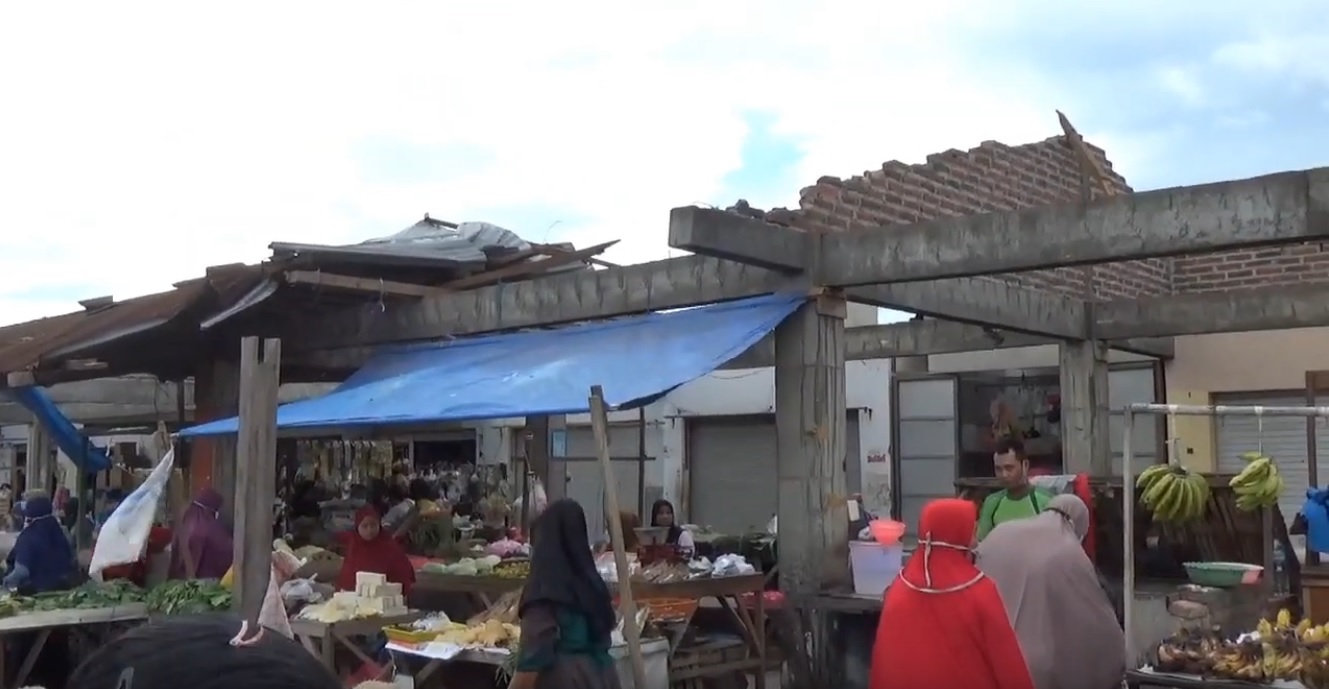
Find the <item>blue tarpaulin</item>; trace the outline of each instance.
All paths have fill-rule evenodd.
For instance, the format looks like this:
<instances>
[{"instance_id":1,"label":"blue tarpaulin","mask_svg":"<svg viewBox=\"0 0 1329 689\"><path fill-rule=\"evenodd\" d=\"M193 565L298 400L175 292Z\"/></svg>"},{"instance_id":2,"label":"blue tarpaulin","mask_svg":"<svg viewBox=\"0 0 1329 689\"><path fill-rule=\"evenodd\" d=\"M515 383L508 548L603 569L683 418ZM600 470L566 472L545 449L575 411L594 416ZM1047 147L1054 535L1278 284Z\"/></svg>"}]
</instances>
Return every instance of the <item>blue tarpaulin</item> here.
<instances>
[{"instance_id":1,"label":"blue tarpaulin","mask_svg":"<svg viewBox=\"0 0 1329 689\"><path fill-rule=\"evenodd\" d=\"M282 405L278 410L278 427L284 429L425 423L587 412L590 387L601 385L607 405L618 408L640 404L713 371L746 350L770 332L807 298L802 295L777 294L683 310L573 325L550 330L486 336L383 350L343 384L322 397ZM237 417L188 428L179 434L186 437L237 433Z\"/></svg>"},{"instance_id":2,"label":"blue tarpaulin","mask_svg":"<svg viewBox=\"0 0 1329 689\"><path fill-rule=\"evenodd\" d=\"M110 467L110 462L103 449L93 445L90 441L57 406L42 388L29 386L9 389L8 393L22 406L33 414L50 435L59 449L81 469L88 472L100 472Z\"/></svg>"}]
</instances>

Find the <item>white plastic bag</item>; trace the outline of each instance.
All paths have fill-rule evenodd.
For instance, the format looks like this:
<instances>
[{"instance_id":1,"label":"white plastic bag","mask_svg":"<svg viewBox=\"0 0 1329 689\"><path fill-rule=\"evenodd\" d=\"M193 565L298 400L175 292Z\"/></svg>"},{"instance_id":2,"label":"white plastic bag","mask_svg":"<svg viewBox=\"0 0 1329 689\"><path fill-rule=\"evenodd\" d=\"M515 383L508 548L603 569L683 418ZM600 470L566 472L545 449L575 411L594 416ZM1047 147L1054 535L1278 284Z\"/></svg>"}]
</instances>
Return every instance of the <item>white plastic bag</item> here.
<instances>
[{"instance_id":1,"label":"white plastic bag","mask_svg":"<svg viewBox=\"0 0 1329 689\"><path fill-rule=\"evenodd\" d=\"M548 499L543 484L539 479L535 479L532 484L530 491L531 505L531 510L529 513L529 518L533 519L541 514L548 507ZM524 502L524 498L517 498L513 505L515 511L520 511Z\"/></svg>"},{"instance_id":2,"label":"white plastic bag","mask_svg":"<svg viewBox=\"0 0 1329 689\"><path fill-rule=\"evenodd\" d=\"M293 553L275 549L272 555L270 576L258 620L259 624L280 633L288 638L294 638L281 592L282 588L302 563Z\"/></svg>"},{"instance_id":3,"label":"white plastic bag","mask_svg":"<svg viewBox=\"0 0 1329 689\"><path fill-rule=\"evenodd\" d=\"M165 454L141 486L128 495L117 507L101 528L95 544L89 567L90 576L100 582L102 571L109 567L137 562L144 553L161 497L167 487L173 467L174 449Z\"/></svg>"}]
</instances>

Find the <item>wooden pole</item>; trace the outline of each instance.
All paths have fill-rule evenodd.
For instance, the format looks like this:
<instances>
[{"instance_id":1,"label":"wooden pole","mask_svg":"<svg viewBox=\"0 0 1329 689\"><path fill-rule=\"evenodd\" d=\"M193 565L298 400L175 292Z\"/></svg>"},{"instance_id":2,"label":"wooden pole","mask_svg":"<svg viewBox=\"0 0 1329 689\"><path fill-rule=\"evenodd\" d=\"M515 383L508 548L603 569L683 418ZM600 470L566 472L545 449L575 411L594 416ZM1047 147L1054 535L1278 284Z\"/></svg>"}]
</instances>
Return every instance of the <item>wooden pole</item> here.
<instances>
[{"instance_id":1,"label":"wooden pole","mask_svg":"<svg viewBox=\"0 0 1329 689\"><path fill-rule=\"evenodd\" d=\"M624 630L636 687L642 688L646 687L644 662L640 642L640 630L637 624L637 610L633 595L621 521L618 517L620 509L618 503L617 484L614 478L609 451L607 411L601 386L591 387L589 404L592 427L599 462L602 469L607 504L610 514L607 520L614 553L618 582L620 613L624 621Z\"/></svg>"},{"instance_id":2,"label":"wooden pole","mask_svg":"<svg viewBox=\"0 0 1329 689\"><path fill-rule=\"evenodd\" d=\"M281 342L277 339L264 339L261 350L258 337L244 337L241 342L239 393L239 420L235 474L235 523L233 547L234 599L236 608L255 630L271 573L272 535L272 506L275 498L276 416L280 378Z\"/></svg>"}]
</instances>

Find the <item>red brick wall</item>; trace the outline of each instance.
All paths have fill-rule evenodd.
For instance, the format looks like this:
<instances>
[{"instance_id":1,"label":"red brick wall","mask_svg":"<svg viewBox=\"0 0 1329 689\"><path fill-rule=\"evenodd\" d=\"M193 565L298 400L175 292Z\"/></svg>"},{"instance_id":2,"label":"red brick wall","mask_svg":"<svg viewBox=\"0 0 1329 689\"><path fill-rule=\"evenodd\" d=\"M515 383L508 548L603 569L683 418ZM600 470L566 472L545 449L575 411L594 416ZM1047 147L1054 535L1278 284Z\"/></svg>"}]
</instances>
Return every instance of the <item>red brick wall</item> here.
<instances>
[{"instance_id":1,"label":"red brick wall","mask_svg":"<svg viewBox=\"0 0 1329 689\"><path fill-rule=\"evenodd\" d=\"M929 156L925 164L909 165L896 161L885 162L881 168L844 180L827 176L801 191L799 210L776 209L766 214L768 220L810 231L842 231L856 228L927 221L948 216L969 215L1078 202L1081 198L1081 171L1074 154L1061 136L1016 147L989 140L968 151L951 150ZM998 278L1040 290L1104 300L1160 295L1171 292L1170 261L1150 260L1101 265L1090 268L1064 268L1007 275ZM1123 178L1114 172L1102 149L1088 145L1119 192L1131 191ZM1088 286L1092 270L1092 294Z\"/></svg>"},{"instance_id":2,"label":"red brick wall","mask_svg":"<svg viewBox=\"0 0 1329 689\"><path fill-rule=\"evenodd\" d=\"M1176 293L1200 292L1329 281L1329 243L1312 242L1307 244L1239 250L1200 255L1179 257L1173 260L1173 283Z\"/></svg>"}]
</instances>

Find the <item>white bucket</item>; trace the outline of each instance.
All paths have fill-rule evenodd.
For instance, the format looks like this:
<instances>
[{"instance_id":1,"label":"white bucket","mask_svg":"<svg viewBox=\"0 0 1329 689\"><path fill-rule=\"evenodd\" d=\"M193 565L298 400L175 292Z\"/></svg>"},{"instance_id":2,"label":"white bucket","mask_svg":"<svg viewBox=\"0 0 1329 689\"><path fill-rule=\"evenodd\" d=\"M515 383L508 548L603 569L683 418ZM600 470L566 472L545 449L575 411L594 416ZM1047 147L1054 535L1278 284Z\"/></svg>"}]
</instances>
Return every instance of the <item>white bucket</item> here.
<instances>
[{"instance_id":1,"label":"white bucket","mask_svg":"<svg viewBox=\"0 0 1329 689\"><path fill-rule=\"evenodd\" d=\"M893 582L901 571L903 556L903 547L899 543L889 546L884 546L872 541L849 541L850 562L855 594L859 595L880 596Z\"/></svg>"},{"instance_id":2,"label":"white bucket","mask_svg":"<svg viewBox=\"0 0 1329 689\"><path fill-rule=\"evenodd\" d=\"M641 645L644 664L646 686L640 689L668 689L670 681L668 669L669 657L669 642L665 639L642 640ZM636 683L627 645L613 646L609 650L622 687L631 687Z\"/></svg>"}]
</instances>

